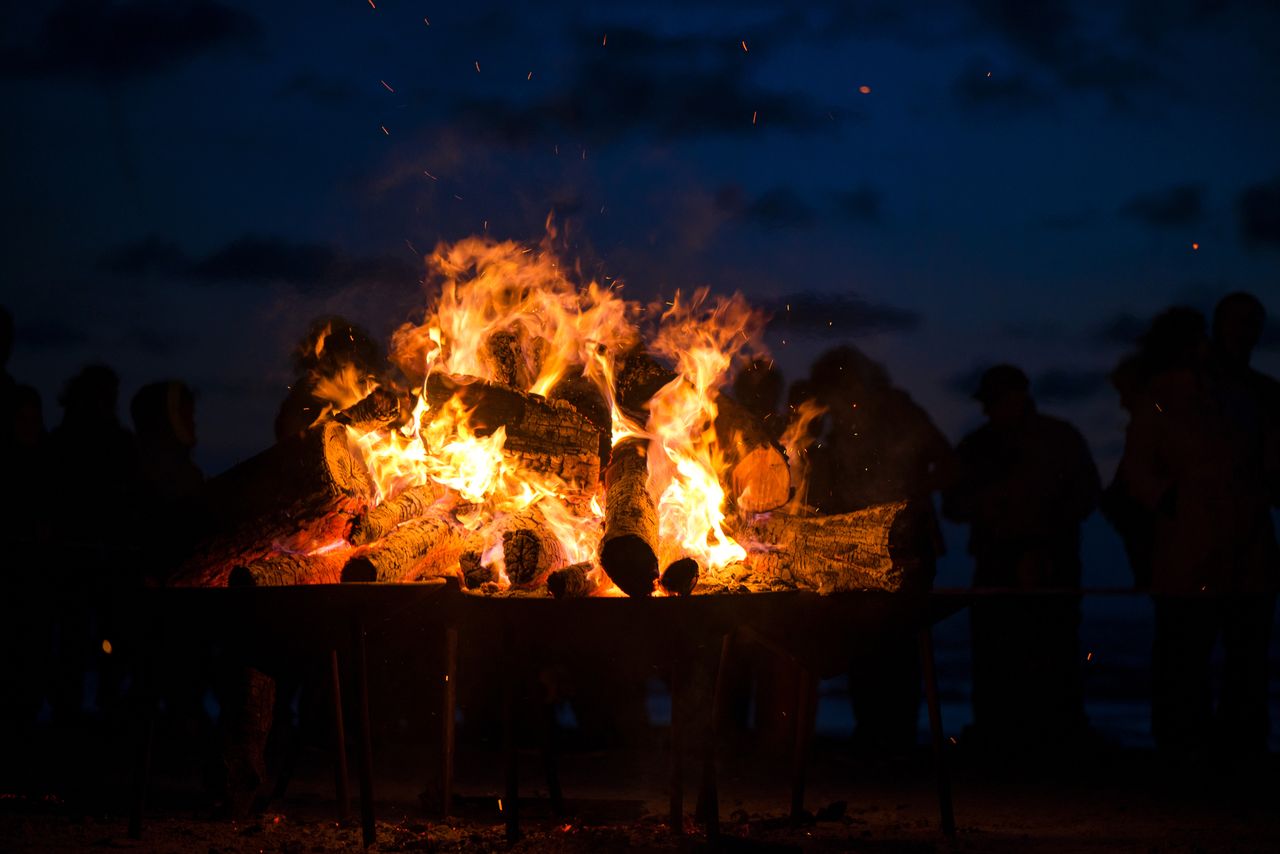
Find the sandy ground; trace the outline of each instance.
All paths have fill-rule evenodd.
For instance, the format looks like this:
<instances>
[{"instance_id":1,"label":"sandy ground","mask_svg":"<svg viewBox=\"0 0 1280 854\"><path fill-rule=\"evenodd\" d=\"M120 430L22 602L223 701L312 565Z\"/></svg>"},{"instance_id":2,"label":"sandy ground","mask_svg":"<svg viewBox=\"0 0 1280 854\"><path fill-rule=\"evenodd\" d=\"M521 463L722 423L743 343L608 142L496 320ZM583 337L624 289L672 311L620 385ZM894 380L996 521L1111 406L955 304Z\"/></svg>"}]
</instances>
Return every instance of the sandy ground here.
<instances>
[{"instance_id":1,"label":"sandy ground","mask_svg":"<svg viewBox=\"0 0 1280 854\"><path fill-rule=\"evenodd\" d=\"M939 851L1048 852L1280 851L1280 763L1271 760L1248 768L1169 768L1145 751L1115 751L1050 763L993 766L957 750L952 757L958 834L951 840L940 834L931 760L927 753L894 761L860 759L835 740L816 744L806 801L811 814L798 825L788 820L789 784L783 756L770 760L750 751L730 751L721 768L721 849L752 851ZM464 750L459 757L457 816L446 821L431 816L419 803L420 786L412 772L380 767L375 800L378 818L375 851L519 851L712 850L701 827L687 817L684 836L672 835L666 824L666 755L660 750L569 754L563 758L561 776L567 800L566 816L551 817L536 752L522 756L522 841L507 845L496 795L501 791L500 756ZM126 835L127 778L116 779L86 809L50 796L8 794L0 802L0 849L10 851L281 852L287 854L361 849L357 800L349 820L337 821L331 771L321 750L307 750L285 797L249 820L213 819L191 766L157 769L141 841ZM694 812L697 762L688 762L686 811Z\"/></svg>"}]
</instances>

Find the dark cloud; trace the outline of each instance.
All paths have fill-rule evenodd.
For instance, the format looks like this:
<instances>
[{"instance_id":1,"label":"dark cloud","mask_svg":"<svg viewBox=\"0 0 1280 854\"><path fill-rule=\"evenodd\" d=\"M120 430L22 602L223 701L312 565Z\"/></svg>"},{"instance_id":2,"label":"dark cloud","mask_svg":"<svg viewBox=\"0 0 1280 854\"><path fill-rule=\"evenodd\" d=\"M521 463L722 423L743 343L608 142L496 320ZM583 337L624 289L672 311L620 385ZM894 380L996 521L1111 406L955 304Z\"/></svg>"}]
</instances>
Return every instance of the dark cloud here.
<instances>
[{"instance_id":1,"label":"dark cloud","mask_svg":"<svg viewBox=\"0 0 1280 854\"><path fill-rule=\"evenodd\" d=\"M1093 398L1109 386L1107 373L1099 370L1082 370L1071 368L1051 368L1037 375L1032 381L1033 396L1039 401L1061 403L1073 403Z\"/></svg>"},{"instance_id":2,"label":"dark cloud","mask_svg":"<svg viewBox=\"0 0 1280 854\"><path fill-rule=\"evenodd\" d=\"M1044 228L1057 231L1076 231L1087 227L1095 223L1098 217L1098 212L1093 209L1089 209L1076 212L1051 214L1041 217L1038 222Z\"/></svg>"},{"instance_id":3,"label":"dark cloud","mask_svg":"<svg viewBox=\"0 0 1280 854\"><path fill-rule=\"evenodd\" d=\"M1275 246L1280 245L1280 177L1267 182L1256 184L1246 188L1238 197L1238 209L1242 241L1249 246L1257 246L1267 244Z\"/></svg>"},{"instance_id":4,"label":"dark cloud","mask_svg":"<svg viewBox=\"0 0 1280 854\"><path fill-rule=\"evenodd\" d=\"M308 71L296 74L281 86L277 94L281 97L307 99L322 105L331 106L345 106L358 101L358 94L352 86L342 80Z\"/></svg>"},{"instance_id":5,"label":"dark cloud","mask_svg":"<svg viewBox=\"0 0 1280 854\"><path fill-rule=\"evenodd\" d=\"M96 266L98 271L115 275L143 278L155 275L169 275L180 274L190 267L191 261L183 250L174 242L156 235L152 235L139 241L111 249L100 258Z\"/></svg>"},{"instance_id":6,"label":"dark cloud","mask_svg":"<svg viewBox=\"0 0 1280 854\"><path fill-rule=\"evenodd\" d=\"M98 80L133 78L164 71L211 50L250 43L258 32L257 22L249 13L212 0L136 0L124 4L99 0L66 0L48 16L35 46L13 50L0 59L0 69L11 75L64 75Z\"/></svg>"},{"instance_id":7,"label":"dark cloud","mask_svg":"<svg viewBox=\"0 0 1280 854\"><path fill-rule=\"evenodd\" d=\"M38 318L19 322L16 331L16 339L21 347L44 350L66 351L85 346L91 343L93 337L87 329L58 318Z\"/></svg>"},{"instance_id":8,"label":"dark cloud","mask_svg":"<svg viewBox=\"0 0 1280 854\"><path fill-rule=\"evenodd\" d=\"M771 188L755 198L748 198L739 187L730 186L721 189L716 196L717 207L723 212L735 218L770 229L783 228L802 228L813 224L817 217L813 207L795 190L785 187Z\"/></svg>"},{"instance_id":9,"label":"dark cloud","mask_svg":"<svg viewBox=\"0 0 1280 854\"><path fill-rule=\"evenodd\" d=\"M864 185L853 189L837 192L834 198L836 209L840 214L853 221L869 223L877 223L881 221L882 211L882 194L876 189L868 185Z\"/></svg>"},{"instance_id":10,"label":"dark cloud","mask_svg":"<svg viewBox=\"0 0 1280 854\"><path fill-rule=\"evenodd\" d=\"M153 236L140 241L113 249L102 256L97 266L100 271L124 277L145 278L164 275L183 279L204 285L284 285L312 293L335 291L352 284L373 281L414 282L420 277L418 268L397 256L350 256L331 247L320 244L294 242L274 237L246 236L231 242L203 257L194 259L172 241Z\"/></svg>"},{"instance_id":11,"label":"dark cloud","mask_svg":"<svg viewBox=\"0 0 1280 854\"><path fill-rule=\"evenodd\" d=\"M987 63L974 63L959 73L952 84L952 95L961 107L974 112L1014 115L1032 111L1049 105L1055 99L1051 91L1026 73L997 72Z\"/></svg>"},{"instance_id":12,"label":"dark cloud","mask_svg":"<svg viewBox=\"0 0 1280 854\"><path fill-rule=\"evenodd\" d=\"M804 132L832 126L833 120L853 117L852 112L823 107L802 92L768 90L752 80L738 43L704 36L666 36L634 28L607 28L608 48L584 36L574 41L595 46L578 54L568 80L556 87L556 94L526 103L491 97L465 99L455 102L455 115L466 127L504 142L520 144L565 133L596 142L616 140L639 131L669 138L725 133L745 134L775 127Z\"/></svg>"},{"instance_id":13,"label":"dark cloud","mask_svg":"<svg viewBox=\"0 0 1280 854\"><path fill-rule=\"evenodd\" d=\"M871 301L851 294L826 294L810 292L801 292L756 302L758 306L773 316L769 328L786 334L818 337L827 336L847 337L862 334L910 332L920 327L923 319L917 312L888 304Z\"/></svg>"},{"instance_id":14,"label":"dark cloud","mask_svg":"<svg viewBox=\"0 0 1280 854\"><path fill-rule=\"evenodd\" d=\"M1204 211L1203 188L1197 185L1180 185L1168 189L1139 194L1123 205L1120 210L1122 215L1138 220L1151 227L1178 227L1195 225L1202 220Z\"/></svg>"},{"instance_id":15,"label":"dark cloud","mask_svg":"<svg viewBox=\"0 0 1280 854\"><path fill-rule=\"evenodd\" d=\"M1096 342L1107 345L1134 346L1137 341L1147 330L1149 323L1130 312L1123 312L1114 316L1099 326L1090 337Z\"/></svg>"}]
</instances>

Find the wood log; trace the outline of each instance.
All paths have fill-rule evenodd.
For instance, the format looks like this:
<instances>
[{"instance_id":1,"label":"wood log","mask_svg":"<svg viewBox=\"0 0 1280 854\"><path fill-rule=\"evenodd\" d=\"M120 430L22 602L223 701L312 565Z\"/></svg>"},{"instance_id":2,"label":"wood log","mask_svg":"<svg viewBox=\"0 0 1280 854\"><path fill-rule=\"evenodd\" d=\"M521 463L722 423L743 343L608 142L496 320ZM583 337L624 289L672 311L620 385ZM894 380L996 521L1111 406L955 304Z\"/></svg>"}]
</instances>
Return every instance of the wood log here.
<instances>
[{"instance_id":1,"label":"wood log","mask_svg":"<svg viewBox=\"0 0 1280 854\"><path fill-rule=\"evenodd\" d=\"M482 562L482 553L477 550L466 550L459 556L459 567L463 577L463 583L467 589L476 589L489 582L496 582L498 578L497 574L492 566Z\"/></svg>"},{"instance_id":2,"label":"wood log","mask_svg":"<svg viewBox=\"0 0 1280 854\"><path fill-rule=\"evenodd\" d=\"M662 574L660 578L660 583L664 590L675 595L690 595L697 583L700 572L699 564L695 559L686 557L672 562Z\"/></svg>"},{"instance_id":3,"label":"wood log","mask_svg":"<svg viewBox=\"0 0 1280 854\"><path fill-rule=\"evenodd\" d=\"M443 489L435 484L430 484L408 487L398 494L355 518L352 524L348 540L352 545L364 545L382 538L400 524L427 514L439 499Z\"/></svg>"},{"instance_id":4,"label":"wood log","mask_svg":"<svg viewBox=\"0 0 1280 854\"><path fill-rule=\"evenodd\" d=\"M612 418L609 405L596 383L578 371L569 372L553 387L548 396L551 401L566 401L581 415L585 417L599 432L599 457L601 467L607 466L611 449Z\"/></svg>"},{"instance_id":5,"label":"wood log","mask_svg":"<svg viewBox=\"0 0 1280 854\"><path fill-rule=\"evenodd\" d=\"M348 560L341 573L342 582L369 582L402 583L429 577L457 574L459 557L466 547L466 532L459 527L447 511L438 510L427 515L410 520L398 526L385 537L363 548Z\"/></svg>"},{"instance_id":6,"label":"wood log","mask_svg":"<svg viewBox=\"0 0 1280 854\"><path fill-rule=\"evenodd\" d=\"M495 383L521 390L529 389L538 377L543 359L543 340L521 335L517 329L503 329L490 334L484 344L484 360Z\"/></svg>"},{"instance_id":7,"label":"wood log","mask_svg":"<svg viewBox=\"0 0 1280 854\"><path fill-rule=\"evenodd\" d=\"M516 457L528 470L555 475L567 483L592 489L600 480L600 431L567 401L549 401L545 398L473 379L434 373L426 382L428 401L434 411L456 396L470 413L469 424L479 437L490 435L500 427L506 427L505 450Z\"/></svg>"},{"instance_id":8,"label":"wood log","mask_svg":"<svg viewBox=\"0 0 1280 854\"><path fill-rule=\"evenodd\" d=\"M647 443L637 439L627 439L614 448L605 479L606 520L599 553L600 564L611 580L629 596L643 597L650 595L658 575L658 511L648 489Z\"/></svg>"},{"instance_id":9,"label":"wood log","mask_svg":"<svg viewBox=\"0 0 1280 854\"><path fill-rule=\"evenodd\" d=\"M827 516L802 517L779 513L762 515L734 535L749 548L748 566L760 582L785 581L801 588L827 593L866 589L892 591L917 588L929 580L920 578L920 513L907 511L907 502L901 501L869 507L852 513Z\"/></svg>"},{"instance_id":10,"label":"wood log","mask_svg":"<svg viewBox=\"0 0 1280 854\"><path fill-rule=\"evenodd\" d=\"M547 587L554 598L580 598L592 596L598 587L596 578L591 575L594 565L590 562L583 562L570 565L552 572L547 576Z\"/></svg>"},{"instance_id":11,"label":"wood log","mask_svg":"<svg viewBox=\"0 0 1280 854\"><path fill-rule=\"evenodd\" d=\"M551 571L562 567L568 562L561 542L546 527L539 514L532 513L515 515L507 521L502 534L504 568L509 581L514 587L529 588L540 586Z\"/></svg>"},{"instance_id":12,"label":"wood log","mask_svg":"<svg viewBox=\"0 0 1280 854\"><path fill-rule=\"evenodd\" d=\"M379 386L363 399L335 416L335 420L363 433L375 430L401 426L407 422L412 412L412 405L407 395L401 395L391 389Z\"/></svg>"},{"instance_id":13,"label":"wood log","mask_svg":"<svg viewBox=\"0 0 1280 854\"><path fill-rule=\"evenodd\" d=\"M786 504L791 494L791 480L785 452L759 418L731 397L717 391L715 398L717 413L714 425L718 443L727 464L726 479L730 498L742 512L758 513L776 509ZM677 373L661 365L642 349L635 349L620 357L616 366L615 387L619 406L641 424L648 422L643 412L654 394L677 377Z\"/></svg>"},{"instance_id":14,"label":"wood log","mask_svg":"<svg viewBox=\"0 0 1280 854\"><path fill-rule=\"evenodd\" d=\"M740 511L747 513L760 513L783 507L791 498L791 478L785 451L773 438L759 418L735 400L723 394L716 396L717 414L714 425L718 443L727 464L728 493Z\"/></svg>"},{"instance_id":15,"label":"wood log","mask_svg":"<svg viewBox=\"0 0 1280 854\"><path fill-rule=\"evenodd\" d=\"M228 587L281 586L316 584L338 584L341 580L342 570L348 558L350 549L339 549L329 552L309 555L305 554L278 553L246 565L237 566L231 570L228 579Z\"/></svg>"},{"instance_id":16,"label":"wood log","mask_svg":"<svg viewBox=\"0 0 1280 854\"><path fill-rule=\"evenodd\" d=\"M194 544L178 560L186 559L168 583L178 586L226 586L230 570L281 551L311 553L346 536L353 515L369 507L373 490L366 464L350 449L345 426L330 420L286 439L208 482L193 509Z\"/></svg>"}]
</instances>

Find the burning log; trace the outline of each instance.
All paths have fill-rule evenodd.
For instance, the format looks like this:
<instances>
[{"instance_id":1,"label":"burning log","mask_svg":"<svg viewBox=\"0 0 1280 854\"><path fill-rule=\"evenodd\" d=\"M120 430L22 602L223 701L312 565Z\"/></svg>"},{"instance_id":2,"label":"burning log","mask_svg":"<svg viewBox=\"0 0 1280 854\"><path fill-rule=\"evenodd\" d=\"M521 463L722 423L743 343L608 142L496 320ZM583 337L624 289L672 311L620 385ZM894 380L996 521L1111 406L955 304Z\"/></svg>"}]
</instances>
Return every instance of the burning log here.
<instances>
[{"instance_id":1,"label":"burning log","mask_svg":"<svg viewBox=\"0 0 1280 854\"><path fill-rule=\"evenodd\" d=\"M581 598L591 596L597 588L597 582L590 575L594 565L588 561L570 565L550 573L547 578L547 587L554 598Z\"/></svg>"},{"instance_id":2,"label":"burning log","mask_svg":"<svg viewBox=\"0 0 1280 854\"><path fill-rule=\"evenodd\" d=\"M512 585L516 587L531 588L540 584L552 570L558 569L566 563L566 556L562 544L543 524L539 516L532 514L521 514L511 518L502 534L505 570Z\"/></svg>"},{"instance_id":3,"label":"burning log","mask_svg":"<svg viewBox=\"0 0 1280 854\"><path fill-rule=\"evenodd\" d=\"M369 506L373 489L365 463L349 449L346 426L331 421L315 426L299 436L292 436L208 482L196 510L197 546L170 583L181 586L225 586L232 567L246 565L282 549L301 553L312 552L343 537L349 528L351 515Z\"/></svg>"},{"instance_id":4,"label":"burning log","mask_svg":"<svg viewBox=\"0 0 1280 854\"><path fill-rule=\"evenodd\" d=\"M647 446L642 440L628 439L615 446L605 477L606 520L599 555L601 566L613 582L628 595L641 597L650 595L658 575L658 516L656 507L648 489Z\"/></svg>"},{"instance_id":5,"label":"burning log","mask_svg":"<svg viewBox=\"0 0 1280 854\"><path fill-rule=\"evenodd\" d=\"M914 577L916 560L911 546L919 539L917 514L906 512L908 502L898 501L840 515L805 517L776 513L759 517L738 535L740 540L753 540L764 548L752 552L748 561L756 578L794 582L796 586L825 593L865 589L899 591L921 580Z\"/></svg>"},{"instance_id":6,"label":"burning log","mask_svg":"<svg viewBox=\"0 0 1280 854\"><path fill-rule=\"evenodd\" d=\"M500 427L506 427L504 450L516 456L525 467L534 471L554 474L566 482L594 486L600 479L600 431L567 401L549 401L545 398L477 380L434 374L426 381L427 400L434 410L456 396L470 412L469 423L478 436L490 435Z\"/></svg>"},{"instance_id":7,"label":"burning log","mask_svg":"<svg viewBox=\"0 0 1280 854\"><path fill-rule=\"evenodd\" d=\"M760 419L735 400L723 394L716 394L717 415L714 425L718 444L724 454L731 497L742 512L759 513L783 507L790 498L791 480L785 451L774 440ZM664 367L643 351L636 349L619 358L615 383L619 405L642 424L647 420L641 413L655 393L679 375Z\"/></svg>"},{"instance_id":8,"label":"burning log","mask_svg":"<svg viewBox=\"0 0 1280 854\"><path fill-rule=\"evenodd\" d=\"M612 418L607 400L593 381L578 371L566 375L552 389L549 394L549 399L553 401L566 401L593 425L599 433L599 457L602 467L608 464L611 446Z\"/></svg>"},{"instance_id":9,"label":"burning log","mask_svg":"<svg viewBox=\"0 0 1280 854\"><path fill-rule=\"evenodd\" d=\"M343 568L348 556L344 549L331 552L307 555L303 554L279 553L246 565L237 566L230 571L227 584L231 587L278 586L313 584L336 584L340 582Z\"/></svg>"},{"instance_id":10,"label":"burning log","mask_svg":"<svg viewBox=\"0 0 1280 854\"><path fill-rule=\"evenodd\" d=\"M485 342L485 360L496 383L519 389L528 389L537 378L542 361L541 340L530 336L521 336L518 329L506 329L492 333Z\"/></svg>"},{"instance_id":11,"label":"burning log","mask_svg":"<svg viewBox=\"0 0 1280 854\"><path fill-rule=\"evenodd\" d=\"M662 574L659 583L667 592L677 595L690 595L697 583L700 572L700 568L698 562L692 558L685 557L672 562Z\"/></svg>"},{"instance_id":12,"label":"burning log","mask_svg":"<svg viewBox=\"0 0 1280 854\"><path fill-rule=\"evenodd\" d=\"M360 401L335 416L335 420L363 432L400 426L407 422L412 410L412 405L393 390L379 386Z\"/></svg>"},{"instance_id":13,"label":"burning log","mask_svg":"<svg viewBox=\"0 0 1280 854\"><path fill-rule=\"evenodd\" d=\"M439 488L432 483L407 488L397 495L357 517L353 522L348 539L353 545L363 545L371 543L385 536L399 525L412 519L426 515L439 498Z\"/></svg>"},{"instance_id":14,"label":"burning log","mask_svg":"<svg viewBox=\"0 0 1280 854\"><path fill-rule=\"evenodd\" d=\"M470 590L479 588L486 583L498 581L497 574L491 565L483 563L481 552L474 550L466 550L459 556L459 565L466 588Z\"/></svg>"},{"instance_id":15,"label":"burning log","mask_svg":"<svg viewBox=\"0 0 1280 854\"><path fill-rule=\"evenodd\" d=\"M456 525L448 512L441 511L410 520L398 526L385 537L366 547L348 560L341 572L342 582L384 582L397 583L452 574L465 547L465 532Z\"/></svg>"}]
</instances>

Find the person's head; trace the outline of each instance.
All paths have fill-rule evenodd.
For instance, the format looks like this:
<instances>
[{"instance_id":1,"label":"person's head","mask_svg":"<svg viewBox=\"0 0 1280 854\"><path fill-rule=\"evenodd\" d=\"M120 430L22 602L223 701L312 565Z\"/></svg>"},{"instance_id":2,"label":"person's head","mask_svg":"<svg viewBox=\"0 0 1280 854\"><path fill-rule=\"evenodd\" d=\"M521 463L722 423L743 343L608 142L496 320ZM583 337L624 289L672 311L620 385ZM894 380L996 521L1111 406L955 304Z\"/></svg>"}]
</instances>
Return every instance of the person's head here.
<instances>
[{"instance_id":1,"label":"person's head","mask_svg":"<svg viewBox=\"0 0 1280 854\"><path fill-rule=\"evenodd\" d=\"M354 323L340 316L322 316L313 321L294 353L293 360L295 369L299 375L313 374L326 375L345 365L353 365L362 371L376 371L382 364L381 348L370 334Z\"/></svg>"},{"instance_id":2,"label":"person's head","mask_svg":"<svg viewBox=\"0 0 1280 854\"><path fill-rule=\"evenodd\" d=\"M1216 306L1213 318L1213 343L1216 351L1232 362L1243 365L1248 365L1253 350L1260 338L1265 324L1266 314L1262 304L1254 295L1244 292L1237 292L1225 296Z\"/></svg>"},{"instance_id":3,"label":"person's head","mask_svg":"<svg viewBox=\"0 0 1280 854\"><path fill-rule=\"evenodd\" d=\"M0 370L6 366L12 353L14 338L14 324L13 317L7 309L0 305Z\"/></svg>"},{"instance_id":4,"label":"person's head","mask_svg":"<svg viewBox=\"0 0 1280 854\"><path fill-rule=\"evenodd\" d=\"M734 395L738 402L760 417L770 416L776 413L783 392L784 384L783 376L770 360L757 359L739 372L733 383Z\"/></svg>"},{"instance_id":5,"label":"person's head","mask_svg":"<svg viewBox=\"0 0 1280 854\"><path fill-rule=\"evenodd\" d=\"M142 387L134 396L131 402L130 409L136 433L141 441L171 441L187 449L196 445L196 430L194 408L194 395L188 386L180 381L170 380L151 383Z\"/></svg>"},{"instance_id":6,"label":"person's head","mask_svg":"<svg viewBox=\"0 0 1280 854\"><path fill-rule=\"evenodd\" d=\"M828 351L820 356L811 369L810 379L814 395L819 401L831 407L833 412L837 412L850 403L865 404L881 396L890 390L891 384L887 370L882 365L851 345L845 345Z\"/></svg>"},{"instance_id":7,"label":"person's head","mask_svg":"<svg viewBox=\"0 0 1280 854\"><path fill-rule=\"evenodd\" d=\"M1174 306L1155 316L1148 329L1139 339L1140 355L1152 376L1166 371L1194 367L1204 358L1208 341L1204 316L1199 310L1185 306Z\"/></svg>"},{"instance_id":8,"label":"person's head","mask_svg":"<svg viewBox=\"0 0 1280 854\"><path fill-rule=\"evenodd\" d=\"M21 385L16 389L13 417L13 437L19 447L31 449L38 446L45 433L41 398L38 391L33 386Z\"/></svg>"},{"instance_id":9,"label":"person's head","mask_svg":"<svg viewBox=\"0 0 1280 854\"><path fill-rule=\"evenodd\" d=\"M1000 364L987 369L982 375L973 397L981 402L984 412L993 424L1002 424L1018 420L1033 411L1034 406L1030 391L1030 383L1025 373L1017 367L1009 364Z\"/></svg>"},{"instance_id":10,"label":"person's head","mask_svg":"<svg viewBox=\"0 0 1280 854\"><path fill-rule=\"evenodd\" d=\"M68 381L60 397L60 402L64 409L64 422L93 422L115 421L118 396L119 378L110 367L100 364L88 365Z\"/></svg>"}]
</instances>

